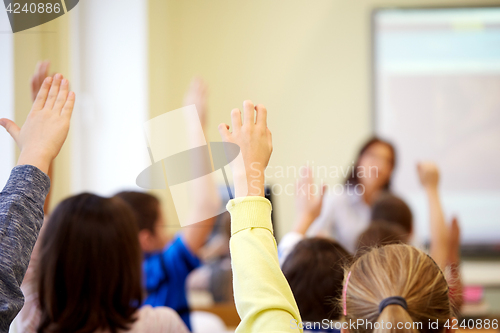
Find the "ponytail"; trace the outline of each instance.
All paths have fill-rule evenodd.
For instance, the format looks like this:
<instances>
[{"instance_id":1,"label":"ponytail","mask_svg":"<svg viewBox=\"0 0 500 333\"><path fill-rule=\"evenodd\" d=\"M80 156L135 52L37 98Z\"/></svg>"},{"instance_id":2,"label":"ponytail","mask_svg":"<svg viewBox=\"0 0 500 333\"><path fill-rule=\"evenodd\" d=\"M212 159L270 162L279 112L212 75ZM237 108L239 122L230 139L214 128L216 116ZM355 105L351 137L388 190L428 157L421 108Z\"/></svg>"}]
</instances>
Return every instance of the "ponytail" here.
<instances>
[{"instance_id":1,"label":"ponytail","mask_svg":"<svg viewBox=\"0 0 500 333\"><path fill-rule=\"evenodd\" d=\"M416 329L419 326L418 323L414 323L412 318L407 311L402 307L395 304L391 304L383 309L379 316L377 320L377 324L374 325L373 333L416 333L420 332Z\"/></svg>"},{"instance_id":2,"label":"ponytail","mask_svg":"<svg viewBox=\"0 0 500 333\"><path fill-rule=\"evenodd\" d=\"M437 333L444 332L444 322L453 317L448 294L448 285L440 269L430 257L420 250L408 245L397 244L375 248L359 257L345 273L342 302L344 319L350 323L364 323L360 325L349 326L349 333ZM439 323L437 328L428 326L430 320Z\"/></svg>"}]
</instances>

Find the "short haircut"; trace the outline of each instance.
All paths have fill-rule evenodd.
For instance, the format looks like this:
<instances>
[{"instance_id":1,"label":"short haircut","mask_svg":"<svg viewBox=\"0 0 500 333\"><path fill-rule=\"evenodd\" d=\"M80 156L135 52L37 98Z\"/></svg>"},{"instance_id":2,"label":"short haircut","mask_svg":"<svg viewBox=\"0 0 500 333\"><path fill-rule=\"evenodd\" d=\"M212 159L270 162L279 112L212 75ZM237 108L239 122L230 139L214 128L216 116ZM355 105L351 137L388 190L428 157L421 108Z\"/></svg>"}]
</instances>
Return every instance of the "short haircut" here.
<instances>
[{"instance_id":1,"label":"short haircut","mask_svg":"<svg viewBox=\"0 0 500 333\"><path fill-rule=\"evenodd\" d=\"M396 244L407 243L409 235L407 231L400 225L395 223L381 220L372 221L367 229L360 235L358 239L357 246L358 251L362 251L374 247L383 246L391 244Z\"/></svg>"},{"instance_id":2,"label":"short haircut","mask_svg":"<svg viewBox=\"0 0 500 333\"><path fill-rule=\"evenodd\" d=\"M160 203L158 199L154 196L150 194L141 192L131 191L124 191L116 194L115 196L125 201L132 209L136 217L136 221L138 225L139 231L144 229L148 230L153 234L155 234L155 225L159 215L159 211Z\"/></svg>"},{"instance_id":3,"label":"short haircut","mask_svg":"<svg viewBox=\"0 0 500 333\"><path fill-rule=\"evenodd\" d=\"M413 218L411 210L407 204L400 198L392 194L385 192L380 195L375 201L372 207L371 220L382 220L400 225L407 233L411 233L413 229Z\"/></svg>"},{"instance_id":4,"label":"short haircut","mask_svg":"<svg viewBox=\"0 0 500 333\"><path fill-rule=\"evenodd\" d=\"M305 239L298 243L283 264L282 269L293 293L302 317L303 321L321 321L324 319L338 320L341 315L341 309L335 307L335 300L339 298L342 293L343 271L344 267L349 264L352 258L350 254L339 244L331 240L323 238L316 237Z\"/></svg>"},{"instance_id":5,"label":"short haircut","mask_svg":"<svg viewBox=\"0 0 500 333\"><path fill-rule=\"evenodd\" d=\"M142 275L141 266L142 256L137 235L137 226L132 211L124 202L117 198L106 198L87 193L83 193L69 198L61 202L56 208L49 219L41 241L40 258L36 271L41 314L38 332L93 332L100 329L112 332L127 330L136 319L135 314L142 302Z\"/></svg>"}]
</instances>

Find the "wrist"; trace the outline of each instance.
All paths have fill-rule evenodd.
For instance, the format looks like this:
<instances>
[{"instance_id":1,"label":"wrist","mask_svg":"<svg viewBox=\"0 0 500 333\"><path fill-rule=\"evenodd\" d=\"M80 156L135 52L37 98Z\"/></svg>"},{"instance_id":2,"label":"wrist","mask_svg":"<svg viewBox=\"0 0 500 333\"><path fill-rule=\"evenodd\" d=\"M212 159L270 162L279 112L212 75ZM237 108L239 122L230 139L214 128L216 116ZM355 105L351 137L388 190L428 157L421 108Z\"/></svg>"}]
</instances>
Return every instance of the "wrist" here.
<instances>
[{"instance_id":1,"label":"wrist","mask_svg":"<svg viewBox=\"0 0 500 333\"><path fill-rule=\"evenodd\" d=\"M256 196L260 196L264 197L265 195L264 185L265 179L263 173L258 176L252 175L248 175L245 173L233 173L233 178L235 190L235 197Z\"/></svg>"},{"instance_id":2,"label":"wrist","mask_svg":"<svg viewBox=\"0 0 500 333\"><path fill-rule=\"evenodd\" d=\"M42 153L36 152L32 152L23 150L20 154L17 165L31 165L36 167L46 174L48 174L50 164L52 159Z\"/></svg>"}]
</instances>

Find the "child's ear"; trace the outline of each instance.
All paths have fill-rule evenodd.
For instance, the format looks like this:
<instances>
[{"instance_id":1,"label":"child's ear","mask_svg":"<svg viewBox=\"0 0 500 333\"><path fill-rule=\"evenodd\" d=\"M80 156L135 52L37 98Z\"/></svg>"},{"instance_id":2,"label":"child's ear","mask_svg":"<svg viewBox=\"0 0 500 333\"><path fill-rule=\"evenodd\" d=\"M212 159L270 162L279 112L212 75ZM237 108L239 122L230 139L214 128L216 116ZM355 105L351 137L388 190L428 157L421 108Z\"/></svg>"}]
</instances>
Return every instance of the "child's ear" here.
<instances>
[{"instance_id":1,"label":"child's ear","mask_svg":"<svg viewBox=\"0 0 500 333\"><path fill-rule=\"evenodd\" d=\"M143 252L149 252L153 251L153 242L152 238L153 238L152 232L146 229L143 229L139 231L138 237L141 248Z\"/></svg>"},{"instance_id":2,"label":"child's ear","mask_svg":"<svg viewBox=\"0 0 500 333\"><path fill-rule=\"evenodd\" d=\"M454 324L458 322L458 321L456 317L452 317L450 320L450 324L449 327L446 327L446 333L453 333L457 332L457 329L453 327L457 327L458 326Z\"/></svg>"}]
</instances>

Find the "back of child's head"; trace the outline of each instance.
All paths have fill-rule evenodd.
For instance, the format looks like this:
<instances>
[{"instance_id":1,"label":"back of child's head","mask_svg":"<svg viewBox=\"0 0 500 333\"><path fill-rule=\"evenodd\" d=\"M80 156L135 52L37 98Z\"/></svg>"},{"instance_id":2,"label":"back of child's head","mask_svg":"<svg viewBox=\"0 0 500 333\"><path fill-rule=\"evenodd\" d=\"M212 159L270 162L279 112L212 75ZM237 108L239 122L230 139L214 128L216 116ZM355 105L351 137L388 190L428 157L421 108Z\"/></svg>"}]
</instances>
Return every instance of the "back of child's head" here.
<instances>
[{"instance_id":1,"label":"back of child's head","mask_svg":"<svg viewBox=\"0 0 500 333\"><path fill-rule=\"evenodd\" d=\"M36 274L38 282L39 299L41 311L41 319L38 332L93 332L99 329L115 332L119 330L128 329L135 320L134 315L142 301L141 264L141 253L137 237L137 228L134 215L128 205L118 198L105 198L87 193L65 199L55 209L49 219L41 241L40 258Z\"/></svg>"},{"instance_id":2,"label":"back of child's head","mask_svg":"<svg viewBox=\"0 0 500 333\"><path fill-rule=\"evenodd\" d=\"M351 260L351 255L339 244L331 240L317 237L305 239L298 243L283 264L282 270L291 288L304 321L321 321L326 318L335 320L340 318L341 313L340 309L334 308L335 300L339 298L342 292L343 273L343 269Z\"/></svg>"},{"instance_id":3,"label":"back of child's head","mask_svg":"<svg viewBox=\"0 0 500 333\"><path fill-rule=\"evenodd\" d=\"M452 317L452 313L448 296L448 285L442 272L435 262L424 252L408 245L399 244L375 248L358 258L352 265L346 275L342 300L346 321L361 323L349 329L351 333L413 332L443 332L446 321ZM430 327L430 322L434 322L438 321L438 328Z\"/></svg>"},{"instance_id":4,"label":"back of child's head","mask_svg":"<svg viewBox=\"0 0 500 333\"><path fill-rule=\"evenodd\" d=\"M143 230L145 229L149 231L153 234L155 234L155 225L158 219L159 215L160 202L156 197L150 194L141 192L131 191L124 191L116 194L115 196L125 201L132 209L136 217L136 221L138 224L139 230Z\"/></svg>"},{"instance_id":5,"label":"back of child's head","mask_svg":"<svg viewBox=\"0 0 500 333\"><path fill-rule=\"evenodd\" d=\"M375 221L372 221L367 229L359 236L357 246L357 251L363 251L374 247L394 244L407 243L409 239L409 233L399 224L382 220Z\"/></svg>"},{"instance_id":6,"label":"back of child's head","mask_svg":"<svg viewBox=\"0 0 500 333\"><path fill-rule=\"evenodd\" d=\"M411 210L407 204L400 198L390 193L385 192L380 194L373 204L372 206L371 221L379 220L383 220L388 222L392 222L398 224L409 234L413 231L413 219Z\"/></svg>"}]
</instances>

